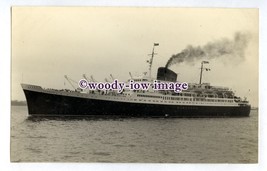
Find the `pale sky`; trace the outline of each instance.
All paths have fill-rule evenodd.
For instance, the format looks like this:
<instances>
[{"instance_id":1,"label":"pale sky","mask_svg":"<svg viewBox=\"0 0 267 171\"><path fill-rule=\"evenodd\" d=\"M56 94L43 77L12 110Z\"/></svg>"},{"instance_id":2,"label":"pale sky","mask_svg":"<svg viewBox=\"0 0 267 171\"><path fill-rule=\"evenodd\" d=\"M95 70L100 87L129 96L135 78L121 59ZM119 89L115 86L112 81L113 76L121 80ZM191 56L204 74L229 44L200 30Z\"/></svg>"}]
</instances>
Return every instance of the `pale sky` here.
<instances>
[{"instance_id":1,"label":"pale sky","mask_svg":"<svg viewBox=\"0 0 267 171\"><path fill-rule=\"evenodd\" d=\"M258 26L258 9L241 9L175 8L156 8L94 7L12 7L12 100L26 100L20 85L21 82L38 85L48 88L72 88L68 85L64 85L64 74L77 81L82 79L82 74L93 75L97 81L103 81L111 74L119 80L124 81L129 77L128 73L137 74L148 70L147 60L151 52L153 43L156 42L160 44L156 49L152 74L155 78L157 68L165 65L167 61L172 55L180 52L189 45L202 46L207 43L226 38L231 40L236 32L248 32L251 36L250 42L245 50L245 60L238 63L230 58L224 59L212 59L207 66L212 70L203 74L203 82L208 82L212 85L225 86L234 89L237 95L242 97L246 96L253 106L258 106ZM184 82L199 82L200 59L194 64L188 64L184 63L171 66L172 70L179 73L178 80Z\"/></svg>"}]
</instances>

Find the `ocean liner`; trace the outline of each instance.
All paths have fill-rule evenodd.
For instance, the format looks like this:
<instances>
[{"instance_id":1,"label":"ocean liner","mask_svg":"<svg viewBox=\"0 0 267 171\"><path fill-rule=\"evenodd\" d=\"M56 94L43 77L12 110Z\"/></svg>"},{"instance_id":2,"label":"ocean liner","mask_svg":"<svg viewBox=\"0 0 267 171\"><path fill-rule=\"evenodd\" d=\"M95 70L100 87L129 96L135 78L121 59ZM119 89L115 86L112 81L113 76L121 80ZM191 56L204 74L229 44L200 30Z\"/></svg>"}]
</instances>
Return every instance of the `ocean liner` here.
<instances>
[{"instance_id":1,"label":"ocean liner","mask_svg":"<svg viewBox=\"0 0 267 171\"><path fill-rule=\"evenodd\" d=\"M249 116L251 107L247 100L236 96L233 91L226 87L213 86L208 83L202 83L202 74L205 69L203 65L208 63L208 61L202 61L201 64L200 79L199 83L188 83L188 89L178 93L176 93L171 90L154 90L150 88L146 91L142 90L125 90L119 93L113 90L112 91L90 90L84 90L78 87L73 90L68 90L66 89L60 90L48 88L42 88L41 86L26 84L21 84L26 97L29 115L36 116L105 116L128 117L245 117ZM177 82L177 74L168 68L159 66L156 80L163 83L172 82ZM158 44L154 44L150 60L148 61L149 65L149 74L144 73L142 76L131 76L130 80L137 82L152 82L151 71L154 54L155 56L154 49ZM89 80L84 74L84 78ZM93 78L89 81L94 81Z\"/></svg>"}]
</instances>

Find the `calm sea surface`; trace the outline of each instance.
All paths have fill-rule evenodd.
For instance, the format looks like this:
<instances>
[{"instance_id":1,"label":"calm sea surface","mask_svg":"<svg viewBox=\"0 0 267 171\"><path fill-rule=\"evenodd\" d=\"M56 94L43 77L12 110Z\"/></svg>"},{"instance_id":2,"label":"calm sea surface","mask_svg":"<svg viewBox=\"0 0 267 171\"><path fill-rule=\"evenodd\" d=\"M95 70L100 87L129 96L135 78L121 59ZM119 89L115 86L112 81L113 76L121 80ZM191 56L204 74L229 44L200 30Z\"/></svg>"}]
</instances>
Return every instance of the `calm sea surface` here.
<instances>
[{"instance_id":1,"label":"calm sea surface","mask_svg":"<svg viewBox=\"0 0 267 171\"><path fill-rule=\"evenodd\" d=\"M110 162L123 163L127 162L142 163L257 163L258 159L258 110L251 110L251 117L241 118L204 118L188 119L184 118L170 119L148 118L112 119L80 118L28 118L26 106L12 106L11 123L11 161L16 162Z\"/></svg>"}]
</instances>

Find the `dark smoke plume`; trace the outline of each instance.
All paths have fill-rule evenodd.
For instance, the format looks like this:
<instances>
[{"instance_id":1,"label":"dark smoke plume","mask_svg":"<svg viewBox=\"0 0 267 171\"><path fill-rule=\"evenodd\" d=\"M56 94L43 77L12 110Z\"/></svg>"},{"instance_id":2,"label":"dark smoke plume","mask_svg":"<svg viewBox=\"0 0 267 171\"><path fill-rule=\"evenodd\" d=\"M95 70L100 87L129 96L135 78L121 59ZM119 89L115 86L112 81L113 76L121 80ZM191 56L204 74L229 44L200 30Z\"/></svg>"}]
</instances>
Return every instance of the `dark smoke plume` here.
<instances>
[{"instance_id":1,"label":"dark smoke plume","mask_svg":"<svg viewBox=\"0 0 267 171\"><path fill-rule=\"evenodd\" d=\"M237 58L240 60L244 60L245 56L245 49L251 37L249 33L246 33L236 32L233 40L226 39L226 38L216 41L208 43L205 45L201 47L200 46L194 47L190 45L180 53L171 56L171 57L166 64L165 68L167 68L175 64L185 62L192 62L195 60L203 58L207 59L211 59L225 57Z\"/></svg>"}]
</instances>

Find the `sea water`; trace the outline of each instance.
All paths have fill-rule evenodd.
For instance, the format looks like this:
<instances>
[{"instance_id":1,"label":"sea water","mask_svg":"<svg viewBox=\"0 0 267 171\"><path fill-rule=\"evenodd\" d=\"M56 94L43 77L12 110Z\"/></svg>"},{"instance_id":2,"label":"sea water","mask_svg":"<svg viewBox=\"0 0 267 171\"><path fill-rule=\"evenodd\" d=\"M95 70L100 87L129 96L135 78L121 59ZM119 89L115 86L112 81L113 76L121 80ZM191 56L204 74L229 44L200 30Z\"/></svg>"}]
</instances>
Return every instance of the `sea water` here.
<instances>
[{"instance_id":1,"label":"sea water","mask_svg":"<svg viewBox=\"0 0 267 171\"><path fill-rule=\"evenodd\" d=\"M258 110L251 110L250 117L234 118L66 118L62 117L54 118L48 118L28 117L27 106L11 106L11 162L84 162L93 163L97 162L106 163L257 163L258 159Z\"/></svg>"}]
</instances>

